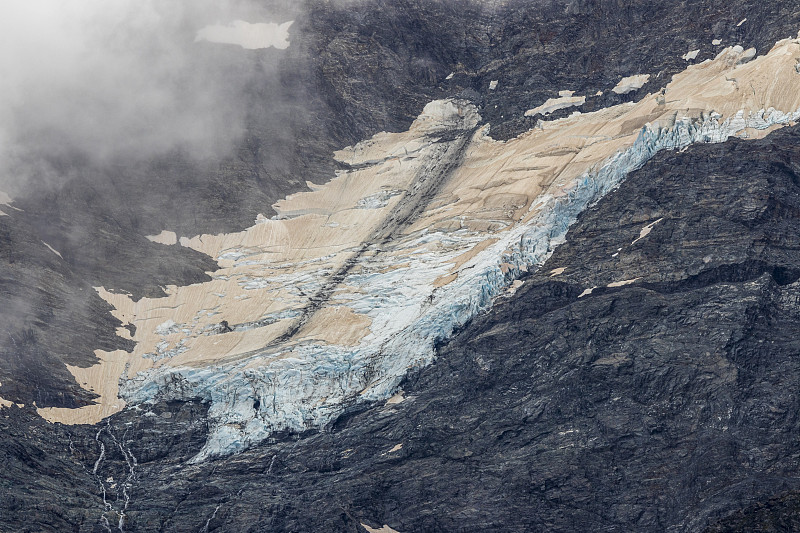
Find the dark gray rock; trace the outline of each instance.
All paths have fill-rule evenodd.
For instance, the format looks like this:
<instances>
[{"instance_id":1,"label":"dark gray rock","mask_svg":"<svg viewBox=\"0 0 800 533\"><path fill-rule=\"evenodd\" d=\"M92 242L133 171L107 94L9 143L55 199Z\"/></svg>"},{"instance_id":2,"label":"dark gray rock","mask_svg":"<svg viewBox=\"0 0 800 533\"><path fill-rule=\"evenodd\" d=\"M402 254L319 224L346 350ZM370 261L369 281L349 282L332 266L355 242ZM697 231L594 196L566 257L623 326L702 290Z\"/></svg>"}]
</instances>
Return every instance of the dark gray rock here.
<instances>
[{"instance_id":1,"label":"dark gray rock","mask_svg":"<svg viewBox=\"0 0 800 533\"><path fill-rule=\"evenodd\" d=\"M22 447L21 422L27 424L26 453L9 454L6 480L23 479L36 499L64 481L65 472L84 472L70 481L92 498L60 500L59 515L100 531L103 517L123 520L125 531L130 531L298 531L357 531L361 522L377 526L388 524L399 531L574 531L578 530L695 531L711 526L722 532L738 523L790 524L796 519L797 461L800 456L797 384L800 379L800 307L798 233L800 198L800 128L794 127L757 141L696 146L684 153L661 154L582 216L545 267L529 277L519 292L473 322L440 350L436 363L409 377L403 386L407 400L397 405L373 405L345 415L321 432L281 436L239 455L194 466L186 462L202 445L206 430L202 405L159 405L149 414L129 409L96 428L51 426L17 410L10 411L3 450ZM126 480L132 456L137 462L126 489L131 499L106 487L110 510L97 503L99 484L90 474L103 442L106 451L98 469L100 479ZM637 277L642 280L624 287L600 289L579 298L584 288ZM10 504L3 515L9 524L23 524L20 509ZM644 224L665 217L646 238L632 245ZM52 509L44 507L36 524L47 524ZM549 269L569 265L562 276L550 277Z\"/></svg>"},{"instance_id":2,"label":"dark gray rock","mask_svg":"<svg viewBox=\"0 0 800 533\"><path fill-rule=\"evenodd\" d=\"M33 413L30 406L80 406L91 400L66 371L64 364L92 365L94 349L131 348L113 332L120 325L90 287L101 285L141 296L159 294L163 284L202 282L215 263L191 250L152 244L142 236L168 229L186 234L242 228L278 198L333 175L332 151L382 130L404 130L430 98L458 95L476 101L499 139L515 135L536 123L522 114L564 89L605 96L587 100L585 111L638 97L607 92L623 75L651 73L643 92L655 89L687 65L679 55L700 47L699 61L714 54L711 38L763 50L800 29L800 10L789 2L512 2L508 4L407 0L393 2L308 2L293 28L293 41L284 58L254 53L232 59L232 73L256 72L248 93L253 103L247 138L228 160L199 164L178 153L131 167L81 168L80 160L61 162L74 176L55 189L37 190L15 202L25 210L0 219L0 378L4 398L27 404L0 412L0 531L363 531L360 523L409 531L787 531L796 528L800 490L797 392L800 374L800 127L783 130L761 140L692 147L686 153L661 153L580 218L551 259L516 293L470 324L441 349L434 365L407 377L403 404L361 406L320 431L280 435L239 455L195 465L189 462L206 438L205 405L195 401L127 410L96 426L49 425ZM636 241L643 227L660 219L646 238ZM276 64L282 74L273 80L264 74ZM610 283L634 279L631 285L608 287ZM60 250L63 262L40 242ZM271 108L272 97L287 105Z\"/></svg>"}]
</instances>

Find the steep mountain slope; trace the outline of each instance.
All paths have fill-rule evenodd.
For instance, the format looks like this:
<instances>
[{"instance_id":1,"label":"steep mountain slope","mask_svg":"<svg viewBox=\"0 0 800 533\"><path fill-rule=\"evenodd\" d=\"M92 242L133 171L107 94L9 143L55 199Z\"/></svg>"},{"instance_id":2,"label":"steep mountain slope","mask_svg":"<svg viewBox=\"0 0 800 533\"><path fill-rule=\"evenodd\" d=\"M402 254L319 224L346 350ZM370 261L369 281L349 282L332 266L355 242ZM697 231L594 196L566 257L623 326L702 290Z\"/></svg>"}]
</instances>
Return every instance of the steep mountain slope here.
<instances>
[{"instance_id":1,"label":"steep mountain slope","mask_svg":"<svg viewBox=\"0 0 800 533\"><path fill-rule=\"evenodd\" d=\"M25 483L16 487L11 510L19 530L83 521L88 529L102 507L96 484L106 487L110 519L117 520L125 499L121 488L127 484L126 530L201 531L208 520L209 530L357 530L360 522L376 527L387 523L397 531L480 531L489 529L571 531L590 528L695 531L750 502L795 498L797 445L797 339L798 227L787 214L798 210L799 131L793 127L757 141L730 141L657 157L581 217L544 268L525 279L525 284L441 348L435 364L404 381L402 397L341 418L326 431L279 437L234 457L190 466L185 463L203 447L206 431L204 408L192 403L156 406L147 416L128 410L95 428L52 426L12 408L10 415L29 424L24 432L4 421L3 448L9 470ZM56 502L42 508L38 496L66 477L78 490L60 491ZM579 298L587 286L603 286L616 277L641 278L636 284L600 289ZM771 513L792 515L794 506L786 503L757 512L779 522ZM648 235L637 241L641 228L661 218ZM39 441L52 443L42 450L30 443ZM555 277L550 272L571 265Z\"/></svg>"},{"instance_id":2,"label":"steep mountain slope","mask_svg":"<svg viewBox=\"0 0 800 533\"><path fill-rule=\"evenodd\" d=\"M0 366L2 485L0 529L12 531L212 531L361 531L386 525L398 531L728 530L756 523L779 529L796 519L796 403L797 239L800 83L799 11L786 3L716 3L406 2L307 3L295 24L287 53L227 51L239 76L270 62L281 74L252 81L252 121L236 156L201 168L177 155L127 168L83 168L55 190L31 192L2 207L6 334ZM163 197L176 182L181 193Z\"/></svg>"}]
</instances>

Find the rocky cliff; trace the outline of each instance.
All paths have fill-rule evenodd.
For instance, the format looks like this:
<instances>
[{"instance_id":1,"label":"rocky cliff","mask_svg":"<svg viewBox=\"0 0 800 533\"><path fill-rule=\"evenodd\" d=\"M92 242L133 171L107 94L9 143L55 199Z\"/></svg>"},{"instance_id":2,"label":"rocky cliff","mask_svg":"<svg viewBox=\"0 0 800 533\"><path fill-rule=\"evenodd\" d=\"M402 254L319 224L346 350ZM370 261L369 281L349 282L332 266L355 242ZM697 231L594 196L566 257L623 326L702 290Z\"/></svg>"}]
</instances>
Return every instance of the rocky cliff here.
<instances>
[{"instance_id":1,"label":"rocky cliff","mask_svg":"<svg viewBox=\"0 0 800 533\"><path fill-rule=\"evenodd\" d=\"M58 187L33 190L2 206L5 334L0 361L0 454L4 454L0 529L11 531L586 531L783 531L797 522L797 407L798 233L800 77L800 10L786 3L442 2L308 2L290 31L292 45L285 51L226 51L241 73L275 64L279 78L255 77L249 95L253 117L235 155L200 166L178 154L130 167L84 168Z\"/></svg>"}]
</instances>

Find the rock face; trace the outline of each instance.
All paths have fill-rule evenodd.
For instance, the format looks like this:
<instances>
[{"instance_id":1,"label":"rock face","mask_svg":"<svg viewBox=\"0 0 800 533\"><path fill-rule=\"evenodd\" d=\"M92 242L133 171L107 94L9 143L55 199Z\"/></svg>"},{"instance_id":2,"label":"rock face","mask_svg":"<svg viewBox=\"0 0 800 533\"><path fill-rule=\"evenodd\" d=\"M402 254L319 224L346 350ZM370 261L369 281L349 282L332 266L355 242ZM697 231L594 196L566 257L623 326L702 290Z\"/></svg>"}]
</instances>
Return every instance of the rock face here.
<instances>
[{"instance_id":1,"label":"rock face","mask_svg":"<svg viewBox=\"0 0 800 533\"><path fill-rule=\"evenodd\" d=\"M101 396L91 405L79 408L42 408L37 411L52 422L93 423L123 408L165 400L210 400L211 437L196 460L239 451L283 429L298 431L326 424L355 403L388 399L406 373L433 360L433 347L490 305L493 299L522 282L516 278L539 267L559 243L577 215L659 151L686 147L697 142L721 142L732 136L757 137L799 118L800 100L800 80L795 69L800 40L783 39L758 60L746 61L741 47L727 47L714 58L677 75L657 96L649 95L641 101L538 124L535 130L501 144L489 137L490 127L476 129L481 117L472 103L450 99L429 102L407 132L379 134L335 154L348 167L328 183L275 203L276 218L262 219L243 232L180 239L182 244L215 257L220 265L211 282L169 289L167 297L138 300L101 290L99 295L114 306L114 316L134 327L119 334L137 343L133 353L96 351L101 361L89 369L68 367L82 385ZM637 282L637 278L610 281L609 288ZM646 237L658 220L643 229L639 239Z\"/></svg>"},{"instance_id":2,"label":"rock face","mask_svg":"<svg viewBox=\"0 0 800 533\"><path fill-rule=\"evenodd\" d=\"M0 373L1 530L18 531L408 531L787 530L796 522L800 481L797 472L800 292L800 142L797 63L800 11L783 3L654 4L410 2L309 3L293 27L292 45L282 60L255 55L243 63L277 60L290 83L280 90L313 93L306 116L288 113L297 141L277 135L262 92L253 91L254 112L263 114L234 160L200 171L176 210L155 206L145 190L191 172L179 158L123 172L141 173L135 203L154 216L138 224L112 216L130 192L77 177L55 192L36 191L3 208L7 334ZM525 113L576 94L578 107L553 111L545 123L540 113ZM264 229L281 227L288 254L277 257ZM354 248L338 244L347 223L364 228ZM77 227L103 236L81 255ZM266 162L259 157L276 146L286 146L291 156ZM237 298L254 289L268 295L254 307ZM306 222L322 215L330 232L320 237ZM297 234L320 249L319 257L292 243ZM291 276L306 271L310 298ZM185 211L197 208L204 221L191 223ZM231 293L218 310L206 303ZM714 37L729 48L708 46Z\"/></svg>"}]
</instances>

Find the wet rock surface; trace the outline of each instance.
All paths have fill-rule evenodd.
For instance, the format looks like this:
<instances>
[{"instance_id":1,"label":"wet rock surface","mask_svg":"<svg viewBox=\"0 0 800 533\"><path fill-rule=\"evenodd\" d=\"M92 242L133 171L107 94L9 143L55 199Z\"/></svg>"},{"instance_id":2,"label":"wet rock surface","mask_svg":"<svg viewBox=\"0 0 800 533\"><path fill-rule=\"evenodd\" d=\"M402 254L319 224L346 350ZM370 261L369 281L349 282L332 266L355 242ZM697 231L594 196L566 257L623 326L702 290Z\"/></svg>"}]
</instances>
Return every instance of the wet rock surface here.
<instances>
[{"instance_id":1,"label":"wet rock surface","mask_svg":"<svg viewBox=\"0 0 800 533\"><path fill-rule=\"evenodd\" d=\"M230 164L197 173L178 157L135 172L129 190L75 178L49 194L17 199L18 210L0 218L4 336L0 369L2 398L27 404L0 411L0 531L358 531L387 524L398 531L788 531L796 528L800 487L798 427L800 363L800 128L785 129L758 141L734 141L659 155L581 217L545 266L439 350L436 364L407 377L403 402L363 406L321 431L280 435L239 455L190 466L207 437L206 408L201 402L179 402L125 411L94 427L50 425L31 412L31 404L76 407L92 400L69 375L63 363L90 366L94 350L127 346L113 331L120 325L90 287L101 284L140 295L158 294L162 285L202 281L215 263L191 250L151 243L143 237L166 228L194 233L242 227L278 198L332 174L331 151L383 129L403 129L431 98L456 94L474 99L499 139L532 128L537 118L522 115L564 89L605 96L587 99L583 112L653 91L687 64L679 55L700 47L698 61L714 55L711 38L764 50L777 40L798 33L800 13L790 2L599 3L595 2L485 4L408 1L346 7L312 2L297 28L286 87L308 114L287 113L295 123L262 117ZM617 95L609 91L624 75L652 74L641 93ZM113 266L147 257L133 280ZM185 190L154 203L155 183ZM270 159L266 154L286 148L292 156ZM255 84L254 102L270 92Z\"/></svg>"}]
</instances>

